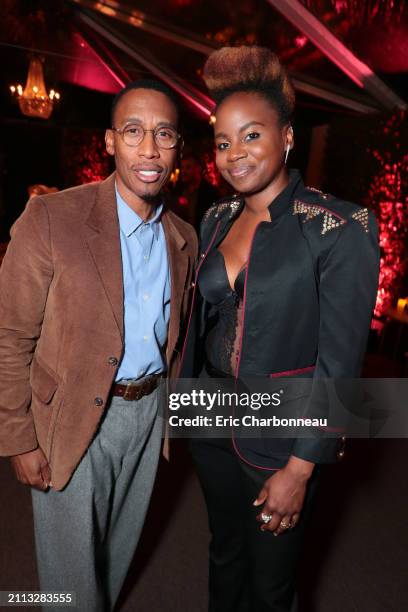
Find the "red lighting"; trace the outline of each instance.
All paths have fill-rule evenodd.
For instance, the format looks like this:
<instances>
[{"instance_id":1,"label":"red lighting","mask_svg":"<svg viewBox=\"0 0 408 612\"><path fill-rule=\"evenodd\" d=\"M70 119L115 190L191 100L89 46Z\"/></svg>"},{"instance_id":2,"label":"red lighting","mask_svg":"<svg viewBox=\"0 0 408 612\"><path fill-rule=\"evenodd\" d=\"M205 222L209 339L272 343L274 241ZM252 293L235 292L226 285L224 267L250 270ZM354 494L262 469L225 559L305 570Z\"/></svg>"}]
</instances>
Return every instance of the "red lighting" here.
<instances>
[{"instance_id":1,"label":"red lighting","mask_svg":"<svg viewBox=\"0 0 408 612\"><path fill-rule=\"evenodd\" d=\"M373 177L368 196L368 201L375 210L379 227L381 252L379 286L375 313L378 317L383 314L395 303L398 296L398 291L407 269L406 244L408 237L408 198L404 196L403 179L408 169L408 154L400 155L401 143L401 136L400 129L404 119L404 113L396 113L383 124L382 129L383 133L389 142L389 146L384 146L381 151L376 149L369 151L379 164L379 172Z\"/></svg>"},{"instance_id":2,"label":"red lighting","mask_svg":"<svg viewBox=\"0 0 408 612\"><path fill-rule=\"evenodd\" d=\"M301 48L302 48L306 45L307 41L308 40L306 36L298 35L294 40L296 47L300 49Z\"/></svg>"},{"instance_id":3,"label":"red lighting","mask_svg":"<svg viewBox=\"0 0 408 612\"><path fill-rule=\"evenodd\" d=\"M87 143L83 143L78 153L76 176L76 184L83 184L103 180L109 175L109 156L106 151L103 139L97 134L93 134Z\"/></svg>"},{"instance_id":4,"label":"red lighting","mask_svg":"<svg viewBox=\"0 0 408 612\"><path fill-rule=\"evenodd\" d=\"M204 174L206 179L209 183L215 187L220 187L220 175L216 167L214 158L209 154L204 154L204 165L205 169Z\"/></svg>"},{"instance_id":5,"label":"red lighting","mask_svg":"<svg viewBox=\"0 0 408 612\"><path fill-rule=\"evenodd\" d=\"M73 84L106 93L116 94L126 83L99 55L83 38L79 33L74 33L72 37L67 43L67 54L74 58L72 61L66 61L62 66L63 71L61 78Z\"/></svg>"}]
</instances>

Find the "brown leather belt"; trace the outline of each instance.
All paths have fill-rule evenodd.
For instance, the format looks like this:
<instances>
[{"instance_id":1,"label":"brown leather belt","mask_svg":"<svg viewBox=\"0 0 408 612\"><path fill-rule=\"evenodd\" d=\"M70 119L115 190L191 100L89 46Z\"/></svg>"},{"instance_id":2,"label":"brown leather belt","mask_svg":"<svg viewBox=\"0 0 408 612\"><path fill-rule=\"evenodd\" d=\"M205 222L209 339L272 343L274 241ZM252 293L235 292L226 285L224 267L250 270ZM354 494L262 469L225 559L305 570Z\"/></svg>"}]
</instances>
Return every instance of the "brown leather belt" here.
<instances>
[{"instance_id":1,"label":"brown leather belt","mask_svg":"<svg viewBox=\"0 0 408 612\"><path fill-rule=\"evenodd\" d=\"M131 382L127 384L114 383L110 395L122 397L124 400L131 401L139 400L143 397L150 394L153 390L157 388L159 380L161 379L162 375L153 375L145 379L139 383L135 382Z\"/></svg>"}]
</instances>

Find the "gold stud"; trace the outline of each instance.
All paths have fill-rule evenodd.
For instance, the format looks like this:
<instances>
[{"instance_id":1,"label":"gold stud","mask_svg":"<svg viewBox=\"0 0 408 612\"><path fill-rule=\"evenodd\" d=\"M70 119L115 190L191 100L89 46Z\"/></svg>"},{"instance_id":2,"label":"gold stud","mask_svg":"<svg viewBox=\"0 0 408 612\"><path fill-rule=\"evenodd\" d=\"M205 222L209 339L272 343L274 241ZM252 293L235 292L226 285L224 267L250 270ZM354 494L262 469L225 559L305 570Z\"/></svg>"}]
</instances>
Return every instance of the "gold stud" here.
<instances>
[{"instance_id":1,"label":"gold stud","mask_svg":"<svg viewBox=\"0 0 408 612\"><path fill-rule=\"evenodd\" d=\"M352 218L360 223L366 233L369 233L369 219L368 210L367 208L363 208L355 212L352 216Z\"/></svg>"}]
</instances>

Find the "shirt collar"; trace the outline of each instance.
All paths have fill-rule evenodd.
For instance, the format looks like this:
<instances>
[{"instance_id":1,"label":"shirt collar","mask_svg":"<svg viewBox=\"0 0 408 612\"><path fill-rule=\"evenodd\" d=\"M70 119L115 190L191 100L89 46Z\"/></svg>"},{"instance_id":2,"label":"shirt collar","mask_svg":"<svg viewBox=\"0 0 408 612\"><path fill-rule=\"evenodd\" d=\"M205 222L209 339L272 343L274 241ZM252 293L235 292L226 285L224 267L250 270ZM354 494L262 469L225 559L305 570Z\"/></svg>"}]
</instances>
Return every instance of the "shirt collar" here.
<instances>
[{"instance_id":1,"label":"shirt collar","mask_svg":"<svg viewBox=\"0 0 408 612\"><path fill-rule=\"evenodd\" d=\"M304 184L299 171L295 169L291 169L289 172L289 181L285 188L279 193L268 207L269 212L272 220L274 220L280 216L289 209L295 197L296 193L304 189ZM233 213L230 218L236 218L239 213L241 212L244 205L244 198L240 196L235 196L237 205Z\"/></svg>"},{"instance_id":2,"label":"shirt collar","mask_svg":"<svg viewBox=\"0 0 408 612\"><path fill-rule=\"evenodd\" d=\"M289 181L286 186L271 203L268 208L271 216L271 220L275 219L285 212L289 208L293 201L295 193L297 192L299 188L303 187L303 182L299 171L295 169L291 169L289 172Z\"/></svg>"},{"instance_id":3,"label":"shirt collar","mask_svg":"<svg viewBox=\"0 0 408 612\"><path fill-rule=\"evenodd\" d=\"M156 239L159 239L159 227L161 219L161 214L163 210L163 204L161 204L156 208L154 216L146 222L134 211L130 207L121 196L118 191L116 184L115 189L120 230L128 237L142 227L143 225L150 226Z\"/></svg>"}]
</instances>

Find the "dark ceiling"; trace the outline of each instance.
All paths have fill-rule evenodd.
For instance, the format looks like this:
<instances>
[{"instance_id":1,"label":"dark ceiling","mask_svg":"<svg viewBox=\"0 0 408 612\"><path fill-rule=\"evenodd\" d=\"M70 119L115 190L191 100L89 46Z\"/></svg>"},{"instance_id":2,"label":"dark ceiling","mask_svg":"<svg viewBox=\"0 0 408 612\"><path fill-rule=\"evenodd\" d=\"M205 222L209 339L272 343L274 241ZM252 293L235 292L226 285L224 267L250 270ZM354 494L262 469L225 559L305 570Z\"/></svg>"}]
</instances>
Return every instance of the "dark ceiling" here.
<instances>
[{"instance_id":1,"label":"dark ceiling","mask_svg":"<svg viewBox=\"0 0 408 612\"><path fill-rule=\"evenodd\" d=\"M0 24L0 40L3 58L1 73L6 86L11 80L24 82L30 50L36 50L45 60L46 76L53 84L65 82L112 94L127 80L152 74L150 66L154 65L181 82L190 90L206 93L200 73L207 54L196 47L201 45L215 48L227 44L262 44L275 51L294 77L336 92L347 98L364 101L375 108L379 103L359 87L280 12L266 0L130 0L125 2L81 0L2 0L3 18ZM350 50L400 96L404 97L408 68L408 34L406 2L392 1L303 0L303 4ZM346 107L327 98L300 89L297 102L305 108L310 107L331 112L351 112ZM122 40L122 50L102 33L101 29ZM128 53L129 47L146 60L144 65ZM98 25L90 27L89 20ZM183 45L183 37L189 41Z\"/></svg>"}]
</instances>

